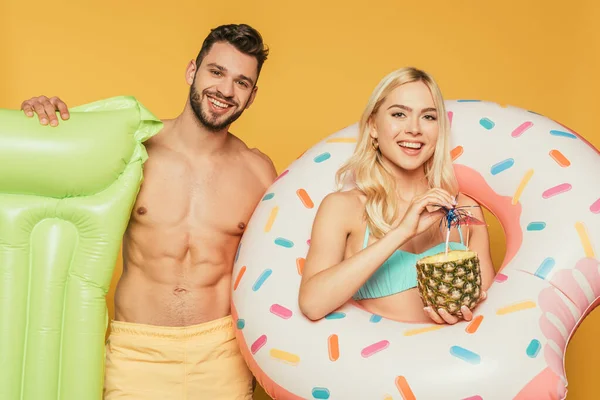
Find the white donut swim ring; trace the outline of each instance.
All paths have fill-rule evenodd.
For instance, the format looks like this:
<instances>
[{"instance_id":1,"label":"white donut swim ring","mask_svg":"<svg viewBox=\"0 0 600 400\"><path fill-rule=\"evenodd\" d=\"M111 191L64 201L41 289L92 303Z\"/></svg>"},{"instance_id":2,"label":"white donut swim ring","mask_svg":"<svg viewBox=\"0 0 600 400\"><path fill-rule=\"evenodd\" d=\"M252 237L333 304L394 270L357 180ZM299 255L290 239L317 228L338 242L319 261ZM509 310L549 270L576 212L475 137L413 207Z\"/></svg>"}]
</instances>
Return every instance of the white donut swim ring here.
<instances>
[{"instance_id":1,"label":"white donut swim ring","mask_svg":"<svg viewBox=\"0 0 600 400\"><path fill-rule=\"evenodd\" d=\"M334 173L353 152L359 130L355 124L324 139L301 156L273 184L257 208L242 239L234 265L232 291L232 314L237 323L237 338L248 365L268 394L275 399L452 399L475 400L506 399L528 400L563 399L566 395L564 353L570 337L584 317L598 304L600 296L600 265L596 253L600 248L600 155L596 149L572 131L550 119L523 109L476 101L446 101L452 127L451 148L460 190L488 208L499 220L505 232L507 247L503 265L484 302L476 309L473 321L449 325L401 323L376 316L349 303L320 321L312 322L299 311L298 294L304 258L308 251L313 220L320 201L334 189Z\"/></svg>"}]
</instances>

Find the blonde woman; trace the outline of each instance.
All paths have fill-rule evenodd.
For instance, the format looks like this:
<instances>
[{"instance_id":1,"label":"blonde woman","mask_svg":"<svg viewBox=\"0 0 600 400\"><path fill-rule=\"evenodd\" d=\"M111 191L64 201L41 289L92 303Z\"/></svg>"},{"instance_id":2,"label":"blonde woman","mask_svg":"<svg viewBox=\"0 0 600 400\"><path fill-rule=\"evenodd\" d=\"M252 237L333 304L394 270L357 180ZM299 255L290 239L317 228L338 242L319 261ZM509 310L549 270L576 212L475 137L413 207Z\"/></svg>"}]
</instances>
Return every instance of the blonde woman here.
<instances>
[{"instance_id":1,"label":"blonde woman","mask_svg":"<svg viewBox=\"0 0 600 400\"><path fill-rule=\"evenodd\" d=\"M306 259L299 295L299 308L311 321L323 318L353 298L365 309L389 319L416 322L457 323L459 319L443 310L424 308L416 288L416 261L422 257L444 251L446 239L439 227L443 212L436 206L478 205L473 199L459 193L451 162L449 147L449 124L441 92L433 78L425 72L414 68L404 68L387 75L375 89L361 118L359 138L354 154L337 173L339 187L351 182L350 190L339 190L324 197L315 218L311 239L311 246ZM469 235L469 248L479 254L482 279L483 300L495 274L490 254L487 226L470 226L451 230L450 249L465 249L464 238ZM474 218L485 221L480 207L473 207L470 211ZM464 320L472 320L472 311L462 306Z\"/></svg>"}]
</instances>

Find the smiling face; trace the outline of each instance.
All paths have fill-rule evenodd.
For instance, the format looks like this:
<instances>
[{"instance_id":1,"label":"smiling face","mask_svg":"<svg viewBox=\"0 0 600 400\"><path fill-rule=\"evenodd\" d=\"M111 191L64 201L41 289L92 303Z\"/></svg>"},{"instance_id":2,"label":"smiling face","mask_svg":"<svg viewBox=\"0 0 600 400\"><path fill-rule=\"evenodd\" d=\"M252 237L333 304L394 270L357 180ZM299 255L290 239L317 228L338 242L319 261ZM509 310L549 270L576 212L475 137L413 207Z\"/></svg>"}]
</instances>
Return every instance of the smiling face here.
<instances>
[{"instance_id":1,"label":"smiling face","mask_svg":"<svg viewBox=\"0 0 600 400\"><path fill-rule=\"evenodd\" d=\"M382 103L377 111L371 118L371 137L376 139L382 156L389 163L402 170L411 172L423 167L426 162L433 156L439 135L438 114L433 97L427 85L420 80L401 85L391 91Z\"/></svg>"},{"instance_id":2,"label":"smiling face","mask_svg":"<svg viewBox=\"0 0 600 400\"><path fill-rule=\"evenodd\" d=\"M201 64L197 67L192 63L188 68L188 77L192 76L189 98L191 107L198 121L209 130L216 132L226 129L236 120L240 117L244 110L251 105L255 97L257 89L255 85L258 75L258 62L255 57L242 53L229 43L218 42L213 44L210 50L202 60Z\"/></svg>"}]
</instances>

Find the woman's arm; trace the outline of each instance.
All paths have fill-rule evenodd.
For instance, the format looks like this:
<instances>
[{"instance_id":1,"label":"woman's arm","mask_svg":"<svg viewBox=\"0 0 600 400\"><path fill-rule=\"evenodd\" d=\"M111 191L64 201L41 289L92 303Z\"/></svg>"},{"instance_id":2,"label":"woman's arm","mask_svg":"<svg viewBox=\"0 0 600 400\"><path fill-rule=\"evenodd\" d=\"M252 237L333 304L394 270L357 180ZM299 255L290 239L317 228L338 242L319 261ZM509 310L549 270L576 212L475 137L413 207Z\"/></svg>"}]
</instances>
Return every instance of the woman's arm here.
<instances>
[{"instance_id":1,"label":"woman's arm","mask_svg":"<svg viewBox=\"0 0 600 400\"><path fill-rule=\"evenodd\" d=\"M299 305L301 310L309 319L316 320L322 318L348 301L368 279L391 255L398 248L411 238L427 230L443 216L440 210L429 212L426 207L436 204L444 204L448 206L453 199L448 193L440 189L432 189L412 200L399 224L380 239L348 258L344 260L347 239L354 225L364 226L356 220L364 214L364 206L355 193L350 192L329 194L321 203L314 222L309 252L306 260L299 293Z\"/></svg>"},{"instance_id":2,"label":"woman's arm","mask_svg":"<svg viewBox=\"0 0 600 400\"><path fill-rule=\"evenodd\" d=\"M347 302L379 267L408 237L401 229L395 229L376 242L345 260L344 257L347 239L357 218L363 214L363 206L356 195L348 192L340 193L331 193L323 199L315 218L311 238L311 245L306 260L299 292L299 305L302 312L311 320L321 319Z\"/></svg>"}]
</instances>

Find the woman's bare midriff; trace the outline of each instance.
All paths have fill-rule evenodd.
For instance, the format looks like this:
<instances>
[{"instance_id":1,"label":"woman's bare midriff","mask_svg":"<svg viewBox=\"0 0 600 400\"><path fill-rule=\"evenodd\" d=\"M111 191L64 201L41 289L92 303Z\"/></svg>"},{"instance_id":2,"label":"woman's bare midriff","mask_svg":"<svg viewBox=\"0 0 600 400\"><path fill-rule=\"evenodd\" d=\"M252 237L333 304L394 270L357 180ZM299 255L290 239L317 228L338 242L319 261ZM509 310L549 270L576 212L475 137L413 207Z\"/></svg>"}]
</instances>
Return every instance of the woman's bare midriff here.
<instances>
[{"instance_id":1,"label":"woman's bare midriff","mask_svg":"<svg viewBox=\"0 0 600 400\"><path fill-rule=\"evenodd\" d=\"M365 299L357 302L358 305L368 311L378 315L384 318L403 322L424 323L431 323L433 322L423 310L424 306L416 288L412 288L403 292L384 297L372 299Z\"/></svg>"}]
</instances>

